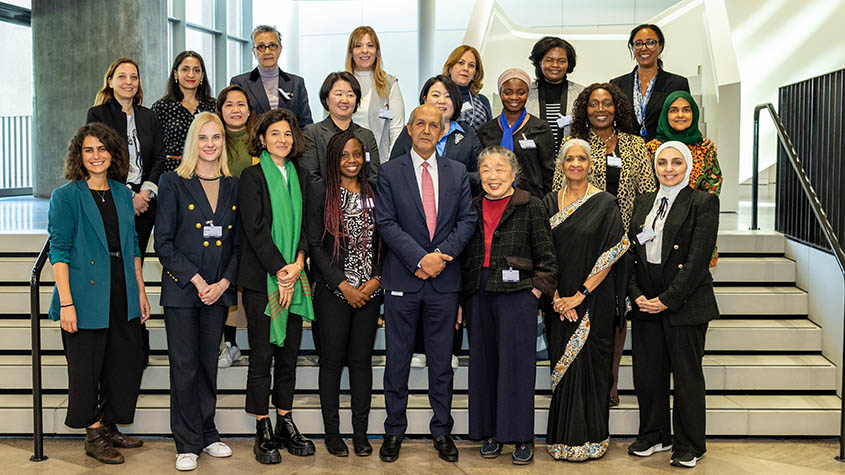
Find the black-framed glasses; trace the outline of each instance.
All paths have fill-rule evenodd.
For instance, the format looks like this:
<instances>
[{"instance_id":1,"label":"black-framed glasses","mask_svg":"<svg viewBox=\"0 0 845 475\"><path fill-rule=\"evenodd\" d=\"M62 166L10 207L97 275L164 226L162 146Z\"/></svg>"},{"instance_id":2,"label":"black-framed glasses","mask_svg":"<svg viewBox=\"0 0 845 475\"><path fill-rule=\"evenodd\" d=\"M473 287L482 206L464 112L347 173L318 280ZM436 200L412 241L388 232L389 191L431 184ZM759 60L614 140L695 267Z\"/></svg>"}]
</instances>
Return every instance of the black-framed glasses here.
<instances>
[{"instance_id":1,"label":"black-framed glasses","mask_svg":"<svg viewBox=\"0 0 845 475\"><path fill-rule=\"evenodd\" d=\"M275 51L279 49L280 45L276 43L271 43L266 45L264 44L259 44L254 47L258 52L263 53L267 48L271 51Z\"/></svg>"},{"instance_id":2,"label":"black-framed glasses","mask_svg":"<svg viewBox=\"0 0 845 475\"><path fill-rule=\"evenodd\" d=\"M658 43L658 41L653 39L649 39L645 41L639 40L633 42L634 49L639 49L644 47L644 46L649 48L650 49L654 49L655 47Z\"/></svg>"}]
</instances>

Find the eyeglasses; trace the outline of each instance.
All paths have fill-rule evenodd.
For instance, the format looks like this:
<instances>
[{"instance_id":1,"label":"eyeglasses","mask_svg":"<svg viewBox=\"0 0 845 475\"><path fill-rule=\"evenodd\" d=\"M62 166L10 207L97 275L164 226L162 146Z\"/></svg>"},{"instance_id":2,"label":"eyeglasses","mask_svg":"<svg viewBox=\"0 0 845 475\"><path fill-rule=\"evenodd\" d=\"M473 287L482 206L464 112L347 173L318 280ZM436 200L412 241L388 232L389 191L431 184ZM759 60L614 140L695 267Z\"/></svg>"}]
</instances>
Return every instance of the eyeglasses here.
<instances>
[{"instance_id":1,"label":"eyeglasses","mask_svg":"<svg viewBox=\"0 0 845 475\"><path fill-rule=\"evenodd\" d=\"M653 49L658 43L659 42L653 39L649 39L645 41L643 41L639 40L632 43L635 49L640 49L644 47L644 46L650 48L648 49Z\"/></svg>"},{"instance_id":2,"label":"eyeglasses","mask_svg":"<svg viewBox=\"0 0 845 475\"><path fill-rule=\"evenodd\" d=\"M271 51L275 51L279 49L280 45L276 43L270 43L269 45L261 44L259 44L254 47L258 52L263 53L267 48Z\"/></svg>"}]
</instances>

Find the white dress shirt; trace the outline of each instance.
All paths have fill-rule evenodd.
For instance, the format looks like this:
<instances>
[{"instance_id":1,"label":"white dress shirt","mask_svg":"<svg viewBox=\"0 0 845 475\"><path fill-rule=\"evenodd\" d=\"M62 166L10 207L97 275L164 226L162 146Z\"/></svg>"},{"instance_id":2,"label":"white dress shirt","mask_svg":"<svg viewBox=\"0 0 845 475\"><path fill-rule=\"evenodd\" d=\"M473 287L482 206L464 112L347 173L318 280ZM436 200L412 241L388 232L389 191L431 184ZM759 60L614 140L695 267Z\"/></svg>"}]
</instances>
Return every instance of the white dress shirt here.
<instances>
[{"instance_id":1,"label":"white dress shirt","mask_svg":"<svg viewBox=\"0 0 845 475\"><path fill-rule=\"evenodd\" d=\"M437 163L437 157L434 151L431 156L427 160L429 164L428 169L432 179L434 193L435 211L439 210L439 181ZM414 171L420 195L421 201L423 200L422 193L422 178L423 162L426 161L412 147L410 151L411 158L414 166Z\"/></svg>"}]
</instances>

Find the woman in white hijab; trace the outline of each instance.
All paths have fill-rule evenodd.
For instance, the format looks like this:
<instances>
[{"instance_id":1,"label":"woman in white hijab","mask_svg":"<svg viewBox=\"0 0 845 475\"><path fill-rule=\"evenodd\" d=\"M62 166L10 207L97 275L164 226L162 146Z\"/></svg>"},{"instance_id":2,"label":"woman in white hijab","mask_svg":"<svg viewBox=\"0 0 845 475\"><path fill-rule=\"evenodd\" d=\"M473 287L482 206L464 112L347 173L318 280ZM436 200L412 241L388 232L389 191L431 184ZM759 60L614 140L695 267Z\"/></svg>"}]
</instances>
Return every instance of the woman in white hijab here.
<instances>
[{"instance_id":1,"label":"woman in white hijab","mask_svg":"<svg viewBox=\"0 0 845 475\"><path fill-rule=\"evenodd\" d=\"M634 272L627 290L635 306L630 315L632 322L632 352L634 385L639 403L640 423L637 440L628 447L628 454L645 457L657 452L672 450L671 465L693 468L705 452L705 384L702 367L706 331L710 320L720 317L708 266L718 234L719 203L718 196L689 188L688 181L693 164L690 150L681 142L671 141L663 144L655 154L655 167L660 190L639 196L635 202L629 235L633 247ZM672 419L669 410L670 371L674 377L674 405Z\"/></svg>"}]
</instances>

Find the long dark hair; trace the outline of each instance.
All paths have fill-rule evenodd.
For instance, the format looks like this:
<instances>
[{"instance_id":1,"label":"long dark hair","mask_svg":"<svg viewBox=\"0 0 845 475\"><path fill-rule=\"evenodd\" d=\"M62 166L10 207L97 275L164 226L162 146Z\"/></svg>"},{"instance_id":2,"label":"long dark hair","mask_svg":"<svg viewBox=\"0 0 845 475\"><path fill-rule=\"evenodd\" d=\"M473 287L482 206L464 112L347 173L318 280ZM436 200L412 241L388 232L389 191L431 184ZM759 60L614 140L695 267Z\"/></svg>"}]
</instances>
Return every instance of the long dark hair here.
<instances>
[{"instance_id":1,"label":"long dark hair","mask_svg":"<svg viewBox=\"0 0 845 475\"><path fill-rule=\"evenodd\" d=\"M206 68L204 61L200 54L191 50L180 52L175 58L166 82L165 91L163 99L180 102L184 96L180 89L178 84L175 79L175 76L179 66L183 60L189 57L195 58L199 61L202 71L203 77L200 85L198 86L196 95L198 100L208 101L213 100L212 90L209 84L210 80Z\"/></svg>"},{"instance_id":2,"label":"long dark hair","mask_svg":"<svg viewBox=\"0 0 845 475\"><path fill-rule=\"evenodd\" d=\"M343 220L340 177L340 164L345 145L351 140L356 140L364 151L362 142L349 129L336 134L328 141L326 156L326 174L324 178L326 189L323 223L324 227L323 238L329 233L334 239L334 247L332 257L334 263L339 263L341 240L348 240L349 236L348 229ZM374 202L375 195L367 179L367 167L365 162L358 174L362 209L366 211L364 215L364 221L362 229L363 239L360 244L362 250L367 247L370 230L375 228L373 210L368 205Z\"/></svg>"},{"instance_id":3,"label":"long dark hair","mask_svg":"<svg viewBox=\"0 0 845 475\"><path fill-rule=\"evenodd\" d=\"M571 136L589 141L589 134L591 128L587 111L590 98L592 92L598 89L604 89L608 91L612 98L615 110L614 115L615 128L620 132L631 133L637 133L638 130L633 123L633 110L624 93L615 85L608 83L593 83L585 88L578 96L575 101L573 107L573 119L571 127Z\"/></svg>"},{"instance_id":4,"label":"long dark hair","mask_svg":"<svg viewBox=\"0 0 845 475\"><path fill-rule=\"evenodd\" d=\"M665 48L665 38L663 32L657 25L651 24L640 24L633 28L630 33L628 41L628 46L632 59L634 58L634 47L633 45L636 34L643 29L649 29L655 32L658 38L658 43L661 49L660 53L662 53L663 48ZM662 69L663 65L662 59L658 55L657 66Z\"/></svg>"}]
</instances>

